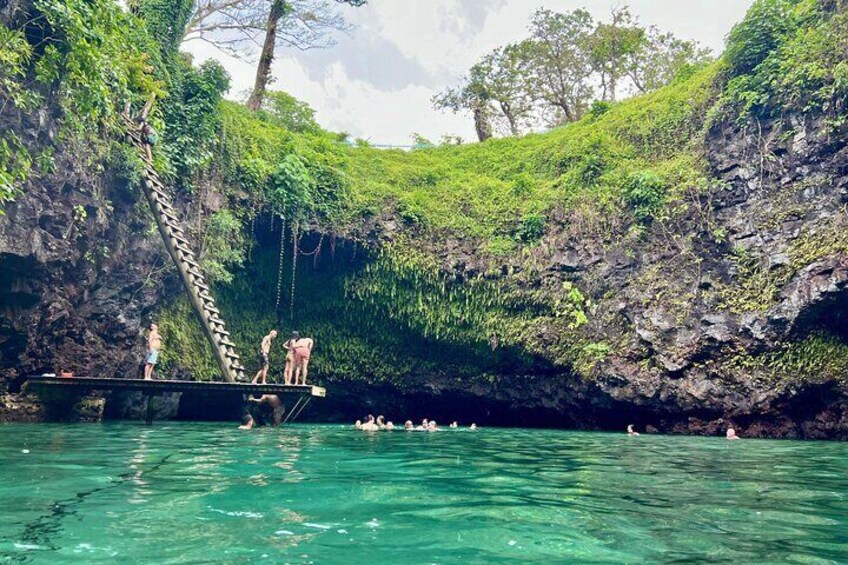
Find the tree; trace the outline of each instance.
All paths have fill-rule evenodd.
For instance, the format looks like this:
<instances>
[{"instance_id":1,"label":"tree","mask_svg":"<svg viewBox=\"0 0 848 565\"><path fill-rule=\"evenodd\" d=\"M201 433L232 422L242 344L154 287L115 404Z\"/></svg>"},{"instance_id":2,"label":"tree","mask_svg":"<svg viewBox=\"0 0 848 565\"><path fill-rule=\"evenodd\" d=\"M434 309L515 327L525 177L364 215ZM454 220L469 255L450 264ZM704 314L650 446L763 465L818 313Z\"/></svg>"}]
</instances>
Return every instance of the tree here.
<instances>
[{"instance_id":1,"label":"tree","mask_svg":"<svg viewBox=\"0 0 848 565\"><path fill-rule=\"evenodd\" d=\"M486 97L502 116L511 135L519 135L524 125L528 122L533 109L533 100L528 94L528 86L530 62L530 48L527 41L495 49L470 69L471 81L477 83L481 89L485 89Z\"/></svg>"},{"instance_id":2,"label":"tree","mask_svg":"<svg viewBox=\"0 0 848 565\"><path fill-rule=\"evenodd\" d=\"M590 42L594 21L587 11L581 9L563 14L540 8L533 15L530 26L531 37L527 46L531 60L530 71L533 80L526 83L533 86L528 91L529 97L543 102L547 110L554 113L553 123L578 121L589 106L593 94Z\"/></svg>"},{"instance_id":3,"label":"tree","mask_svg":"<svg viewBox=\"0 0 848 565\"><path fill-rule=\"evenodd\" d=\"M642 93L651 91L670 83L683 68L707 62L711 57L711 50L700 47L697 42L677 39L673 34L660 32L656 27L652 26L646 30L645 39L642 43L640 49L630 53L626 59L626 73L637 90Z\"/></svg>"},{"instance_id":4,"label":"tree","mask_svg":"<svg viewBox=\"0 0 848 565\"><path fill-rule=\"evenodd\" d=\"M299 100L284 91L269 91L266 95L262 108L271 116L274 121L295 132L308 132L320 129L315 120L315 110L306 103Z\"/></svg>"},{"instance_id":5,"label":"tree","mask_svg":"<svg viewBox=\"0 0 848 565\"><path fill-rule=\"evenodd\" d=\"M329 41L326 34L333 29L338 29L344 22L334 13L328 0L271 0L265 31L265 37L257 68L254 86L247 104L250 109L257 110L261 107L270 78L271 69L278 41L290 46L306 49L317 46L320 40ZM359 7L365 4L367 0L334 0L340 4L346 4ZM306 5L311 5L313 9L302 9Z\"/></svg>"},{"instance_id":6,"label":"tree","mask_svg":"<svg viewBox=\"0 0 848 565\"><path fill-rule=\"evenodd\" d=\"M628 7L624 6L613 10L611 22L598 24L590 39L592 65L599 75L602 88L602 99L606 101L616 101L618 83L627 73L627 62L645 47L646 36L645 29L639 26L637 20L632 16Z\"/></svg>"},{"instance_id":7,"label":"tree","mask_svg":"<svg viewBox=\"0 0 848 565\"><path fill-rule=\"evenodd\" d=\"M492 129L490 121L490 113L488 93L482 83L472 80L466 80L465 85L460 88L449 88L442 92L433 96L432 101L434 108L441 110L449 110L455 113L466 110L472 113L478 139L481 143L492 137Z\"/></svg>"}]
</instances>

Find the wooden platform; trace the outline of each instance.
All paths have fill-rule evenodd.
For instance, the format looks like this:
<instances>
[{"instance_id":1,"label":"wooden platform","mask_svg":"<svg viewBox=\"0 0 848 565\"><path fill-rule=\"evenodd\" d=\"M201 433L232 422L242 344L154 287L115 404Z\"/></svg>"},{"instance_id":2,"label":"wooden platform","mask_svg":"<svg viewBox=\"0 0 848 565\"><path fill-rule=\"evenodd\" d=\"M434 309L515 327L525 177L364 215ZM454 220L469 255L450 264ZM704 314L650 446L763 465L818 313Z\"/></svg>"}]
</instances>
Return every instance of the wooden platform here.
<instances>
[{"instance_id":1,"label":"wooden platform","mask_svg":"<svg viewBox=\"0 0 848 565\"><path fill-rule=\"evenodd\" d=\"M171 380L154 380L82 377L65 377L42 375L27 376L24 387L27 391L45 387L84 391L103 390L139 391L149 394L158 394L175 392L234 393L245 394L272 394L284 396L326 397L326 390L322 387L307 385L260 384Z\"/></svg>"}]
</instances>

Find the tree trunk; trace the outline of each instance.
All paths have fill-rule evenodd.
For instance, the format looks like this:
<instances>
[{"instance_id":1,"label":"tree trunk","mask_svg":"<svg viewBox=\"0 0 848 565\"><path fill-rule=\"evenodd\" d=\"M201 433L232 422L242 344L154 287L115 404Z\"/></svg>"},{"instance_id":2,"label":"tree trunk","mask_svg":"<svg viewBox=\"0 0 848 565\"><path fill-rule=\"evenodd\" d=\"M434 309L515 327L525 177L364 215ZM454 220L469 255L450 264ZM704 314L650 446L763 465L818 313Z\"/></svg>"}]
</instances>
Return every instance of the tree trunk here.
<instances>
[{"instance_id":1,"label":"tree trunk","mask_svg":"<svg viewBox=\"0 0 848 565\"><path fill-rule=\"evenodd\" d=\"M260 110L270 78L271 68L273 62L276 42L278 22L285 15L287 8L285 0L273 0L269 14L266 30L266 35L263 47L256 71L255 83L247 104L248 108L255 110Z\"/></svg>"},{"instance_id":2,"label":"tree trunk","mask_svg":"<svg viewBox=\"0 0 848 565\"><path fill-rule=\"evenodd\" d=\"M479 142L483 142L492 137L492 133L491 126L488 121L487 117L483 108L478 107L474 109L474 123Z\"/></svg>"},{"instance_id":3,"label":"tree trunk","mask_svg":"<svg viewBox=\"0 0 848 565\"><path fill-rule=\"evenodd\" d=\"M510 129L511 135L516 137L520 135L517 119L512 111L512 106L507 102L502 101L498 103L500 104L501 110L508 122Z\"/></svg>"}]
</instances>

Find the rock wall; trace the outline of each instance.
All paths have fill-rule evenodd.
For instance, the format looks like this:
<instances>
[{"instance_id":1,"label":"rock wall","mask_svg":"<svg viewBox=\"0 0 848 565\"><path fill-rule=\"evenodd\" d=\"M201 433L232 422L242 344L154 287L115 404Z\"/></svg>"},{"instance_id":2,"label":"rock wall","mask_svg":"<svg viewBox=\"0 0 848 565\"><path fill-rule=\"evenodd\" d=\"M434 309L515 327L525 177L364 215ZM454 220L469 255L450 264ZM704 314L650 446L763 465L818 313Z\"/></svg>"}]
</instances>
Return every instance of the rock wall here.
<instances>
[{"instance_id":1,"label":"rock wall","mask_svg":"<svg viewBox=\"0 0 848 565\"><path fill-rule=\"evenodd\" d=\"M3 388L18 389L22 375L67 370L81 375L136 376L144 353L143 327L163 294L176 288L168 276L172 271L141 195L109 171L99 174L83 170L72 154L55 154L55 173L38 178L32 178L0 217L0 378ZM0 128L14 128L28 145L44 147L56 138L55 124L45 110L33 116L10 112L0 116ZM0 420L34 412L34 405L23 397L13 402L0 401Z\"/></svg>"}]
</instances>

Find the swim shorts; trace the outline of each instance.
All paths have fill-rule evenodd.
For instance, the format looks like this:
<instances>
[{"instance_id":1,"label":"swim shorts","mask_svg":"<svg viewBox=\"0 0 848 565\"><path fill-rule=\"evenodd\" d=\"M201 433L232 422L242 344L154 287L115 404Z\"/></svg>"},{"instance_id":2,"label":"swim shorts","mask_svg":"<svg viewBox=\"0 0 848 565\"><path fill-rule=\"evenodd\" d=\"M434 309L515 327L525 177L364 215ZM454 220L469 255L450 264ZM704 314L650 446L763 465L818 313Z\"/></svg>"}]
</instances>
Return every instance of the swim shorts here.
<instances>
[{"instance_id":1,"label":"swim shorts","mask_svg":"<svg viewBox=\"0 0 848 565\"><path fill-rule=\"evenodd\" d=\"M156 365L157 361L158 361L159 351L150 351L148 354L147 358L145 363L151 365Z\"/></svg>"},{"instance_id":2,"label":"swim shorts","mask_svg":"<svg viewBox=\"0 0 848 565\"><path fill-rule=\"evenodd\" d=\"M265 369L269 367L270 363L268 354L261 351L259 353L260 365L262 369Z\"/></svg>"}]
</instances>

